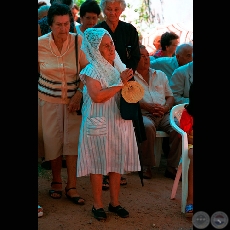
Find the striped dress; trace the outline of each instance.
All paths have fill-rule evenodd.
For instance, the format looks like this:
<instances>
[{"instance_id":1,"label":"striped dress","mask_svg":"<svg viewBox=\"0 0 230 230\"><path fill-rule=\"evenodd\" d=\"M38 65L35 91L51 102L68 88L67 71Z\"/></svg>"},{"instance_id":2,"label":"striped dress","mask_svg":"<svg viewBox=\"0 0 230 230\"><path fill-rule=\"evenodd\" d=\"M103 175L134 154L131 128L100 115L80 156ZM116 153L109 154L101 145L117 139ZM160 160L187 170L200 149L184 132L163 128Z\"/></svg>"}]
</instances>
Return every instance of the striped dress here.
<instances>
[{"instance_id":1,"label":"striped dress","mask_svg":"<svg viewBox=\"0 0 230 230\"><path fill-rule=\"evenodd\" d=\"M121 118L119 106L120 91L113 97L103 103L94 103L87 92L87 88L84 84L83 91L82 122L80 130L78 148L77 177L86 176L90 174L101 174L105 175L110 172L114 172L123 174L127 171L141 171L137 145L132 120L125 120ZM89 63L81 72L80 77L83 83L85 84L84 74L100 81L103 89L109 87L109 80L101 73L97 73Z\"/></svg>"}]
</instances>

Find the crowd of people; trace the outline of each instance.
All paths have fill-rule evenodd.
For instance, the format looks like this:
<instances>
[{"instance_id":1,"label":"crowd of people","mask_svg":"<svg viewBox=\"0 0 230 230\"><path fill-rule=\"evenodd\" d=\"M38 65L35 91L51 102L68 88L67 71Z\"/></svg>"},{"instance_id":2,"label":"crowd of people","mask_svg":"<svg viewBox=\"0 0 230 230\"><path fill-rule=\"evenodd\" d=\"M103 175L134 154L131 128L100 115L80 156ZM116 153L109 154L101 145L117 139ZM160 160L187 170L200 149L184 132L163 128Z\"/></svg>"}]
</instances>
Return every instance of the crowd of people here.
<instances>
[{"instance_id":1,"label":"crowd of people","mask_svg":"<svg viewBox=\"0 0 230 230\"><path fill-rule=\"evenodd\" d=\"M38 7L38 156L42 158L52 173L51 187L48 192L51 198L59 200L62 196L62 182L61 171L62 167L66 167L67 173L67 182L64 189L66 197L76 205L85 205L85 199L77 192L77 177L89 176L93 196L92 213L96 219L102 221L107 219L102 200L102 190L109 190L110 194L108 210L123 218L129 217L129 212L121 206L119 200L120 186L128 183L124 175L128 172L140 172L140 178L151 179L154 162L154 145L157 129L165 132L170 136L165 143L166 147L167 164L165 176L174 180L181 155L181 138L170 124L169 119L170 110L175 104L187 103L185 110L186 116L193 116L192 106L190 100L192 93L190 87L193 83L193 45L185 43L180 45L179 36L172 32L167 32L157 37L154 41L156 52L149 54L145 46L140 44L137 30L132 24L123 21L119 18L127 6L125 0L101 0L99 4L94 0L87 0L79 7L70 0L50 0L50 7L44 2L39 2ZM123 98L121 92L130 81L136 81L144 90L144 97L136 103L135 111L137 118L123 120L120 111ZM193 212L192 157L193 151L193 121L191 117L188 132L190 165L189 170L189 193L185 213L191 216ZM39 203L38 208L38 217L43 216L43 207ZM82 115L76 112L80 110Z\"/></svg>"}]
</instances>

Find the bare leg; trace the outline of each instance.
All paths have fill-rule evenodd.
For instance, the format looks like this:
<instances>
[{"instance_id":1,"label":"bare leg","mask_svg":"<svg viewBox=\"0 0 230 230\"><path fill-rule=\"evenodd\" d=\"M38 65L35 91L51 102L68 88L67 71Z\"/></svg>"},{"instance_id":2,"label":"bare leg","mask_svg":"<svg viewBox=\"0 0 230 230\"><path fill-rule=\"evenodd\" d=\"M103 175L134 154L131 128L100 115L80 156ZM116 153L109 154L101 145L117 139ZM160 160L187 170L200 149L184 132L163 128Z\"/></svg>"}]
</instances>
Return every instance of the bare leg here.
<instances>
[{"instance_id":1,"label":"bare leg","mask_svg":"<svg viewBox=\"0 0 230 230\"><path fill-rule=\"evenodd\" d=\"M53 180L53 182L62 182L61 174L62 164L62 156L59 156L59 157L53 160L51 160L51 165Z\"/></svg>"},{"instance_id":2,"label":"bare leg","mask_svg":"<svg viewBox=\"0 0 230 230\"><path fill-rule=\"evenodd\" d=\"M187 204L193 204L193 148L191 148L190 150L189 148L188 155L190 159L190 162L188 172L188 191Z\"/></svg>"},{"instance_id":3,"label":"bare leg","mask_svg":"<svg viewBox=\"0 0 230 230\"><path fill-rule=\"evenodd\" d=\"M120 182L121 174L113 172L111 172L109 173L110 181L110 199L109 208L108 208L110 212L114 212L115 213L119 216L123 218L125 218L129 217L129 212L120 206L119 199L120 186Z\"/></svg>"},{"instance_id":4,"label":"bare leg","mask_svg":"<svg viewBox=\"0 0 230 230\"><path fill-rule=\"evenodd\" d=\"M103 208L102 195L102 175L100 174L90 174L90 179L92 187L92 191L93 195L94 203L93 205L95 209ZM119 184L120 182L120 176L119 178Z\"/></svg>"},{"instance_id":5,"label":"bare leg","mask_svg":"<svg viewBox=\"0 0 230 230\"><path fill-rule=\"evenodd\" d=\"M121 204L119 202L119 198L120 186L121 174L113 172L111 172L109 173L110 189L110 202L113 207L115 207Z\"/></svg>"},{"instance_id":6,"label":"bare leg","mask_svg":"<svg viewBox=\"0 0 230 230\"><path fill-rule=\"evenodd\" d=\"M77 179L76 174L76 173L77 155L67 155L65 156L66 160L67 170L67 176L68 174L66 189L72 188L76 188ZM77 191L77 189L71 189L68 191L68 195L71 197L78 197L80 196ZM84 201L83 199L80 199L79 202Z\"/></svg>"},{"instance_id":7,"label":"bare leg","mask_svg":"<svg viewBox=\"0 0 230 230\"><path fill-rule=\"evenodd\" d=\"M51 160L51 166L53 179L52 182L60 182L60 184L53 184L51 185L52 189L59 191L63 190L62 189L62 183L61 185L62 180L61 176L62 162L62 156L59 156L59 157L53 160ZM58 195L54 193L55 194L52 194L53 197L58 196L60 195Z\"/></svg>"}]
</instances>

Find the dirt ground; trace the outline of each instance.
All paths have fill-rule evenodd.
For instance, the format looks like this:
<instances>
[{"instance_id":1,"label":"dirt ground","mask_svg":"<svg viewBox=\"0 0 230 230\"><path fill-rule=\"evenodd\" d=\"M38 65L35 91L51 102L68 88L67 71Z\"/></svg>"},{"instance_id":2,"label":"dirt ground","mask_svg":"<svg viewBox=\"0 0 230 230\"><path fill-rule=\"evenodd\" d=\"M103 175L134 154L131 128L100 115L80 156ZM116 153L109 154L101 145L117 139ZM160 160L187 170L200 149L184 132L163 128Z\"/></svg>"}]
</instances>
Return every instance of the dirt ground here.
<instances>
[{"instance_id":1,"label":"dirt ground","mask_svg":"<svg viewBox=\"0 0 230 230\"><path fill-rule=\"evenodd\" d=\"M50 188L51 176L51 170L44 170L45 172L38 177L38 198L39 204L44 208L44 215L38 219L38 230L123 230L192 230L193 227L191 218L186 218L181 212L181 181L179 185L175 200L170 200L171 190L174 180L164 177L164 173L166 165L164 156L162 155L160 167L152 169L153 174L153 178L148 180L144 178L144 186L142 186L137 172L130 173L125 175L128 182L126 186L121 186L120 197L121 206L125 207L129 211L130 216L124 219L111 212L107 212L107 219L105 222L101 222L95 219L91 212L93 202L89 177L84 177L78 178L77 187L80 195L86 200L85 205L81 206L73 203L67 199L63 192L62 198L56 200L49 197L48 192ZM104 210L108 211L109 197L109 191L103 191ZM62 172L63 182L66 182L66 169L63 167Z\"/></svg>"}]
</instances>

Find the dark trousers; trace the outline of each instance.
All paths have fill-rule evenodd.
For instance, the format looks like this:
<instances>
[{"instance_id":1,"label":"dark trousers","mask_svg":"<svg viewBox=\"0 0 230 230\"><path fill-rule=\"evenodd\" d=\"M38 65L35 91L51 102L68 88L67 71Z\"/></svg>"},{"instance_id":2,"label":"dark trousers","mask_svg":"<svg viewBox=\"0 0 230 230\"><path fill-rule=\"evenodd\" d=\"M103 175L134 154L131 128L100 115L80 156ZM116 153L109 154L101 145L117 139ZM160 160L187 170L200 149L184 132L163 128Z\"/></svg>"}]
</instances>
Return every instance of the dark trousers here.
<instances>
[{"instance_id":1,"label":"dark trousers","mask_svg":"<svg viewBox=\"0 0 230 230\"><path fill-rule=\"evenodd\" d=\"M143 165L146 166L151 167L156 164L155 163L154 148L154 144L156 136L156 130L158 130L166 132L169 136L169 152L167 158L167 167L177 168L180 159L181 153L181 141L182 141L180 136L171 126L169 120L169 113L166 113L162 118L156 117L155 118L152 114L148 113L143 115L143 120L145 128L147 140L143 141L141 145L142 155Z\"/></svg>"}]
</instances>

